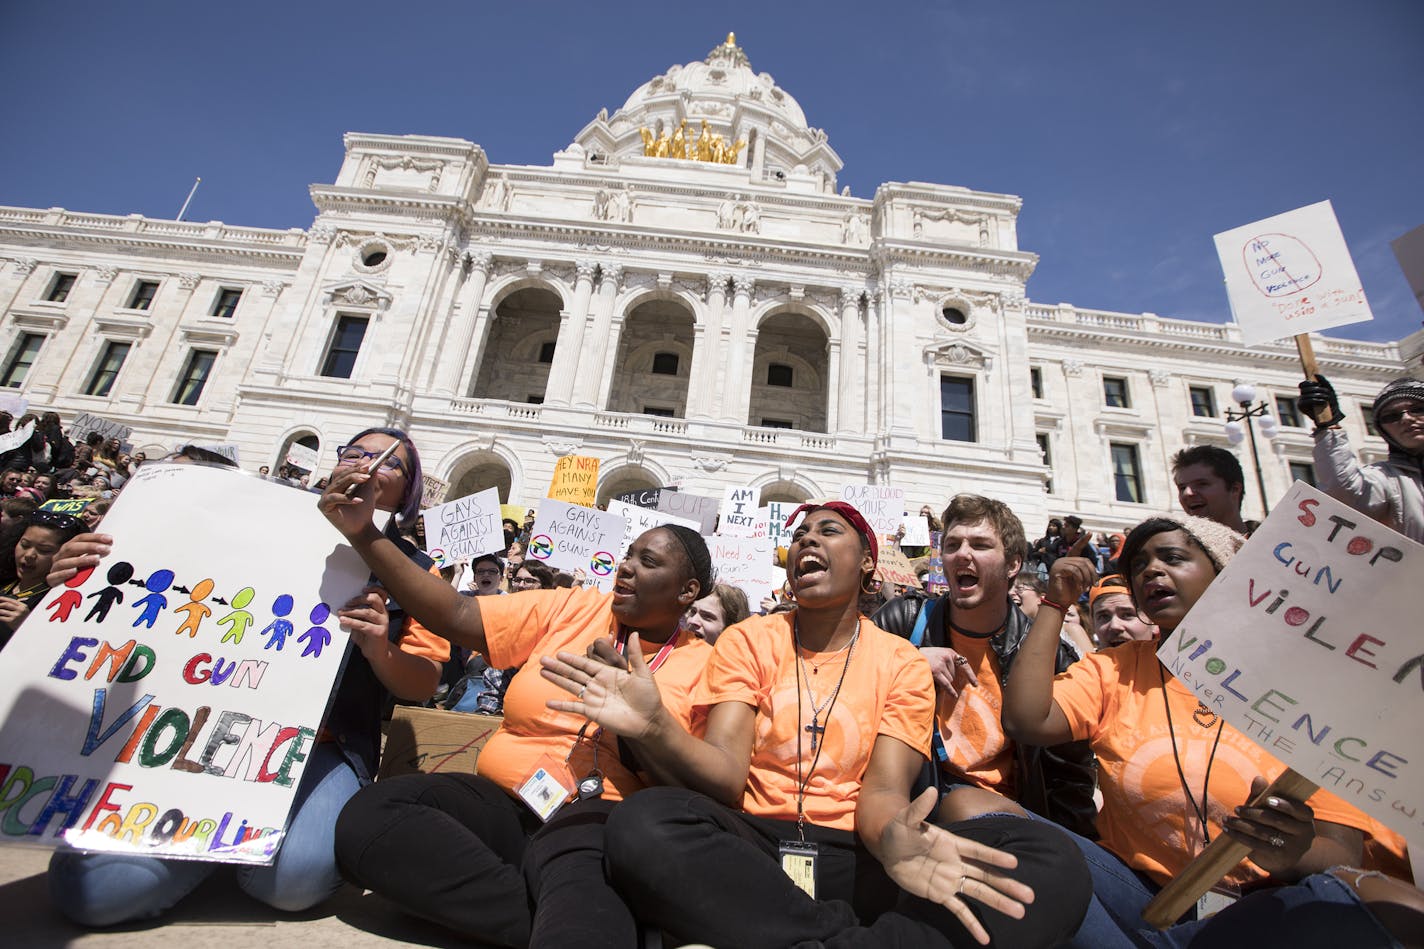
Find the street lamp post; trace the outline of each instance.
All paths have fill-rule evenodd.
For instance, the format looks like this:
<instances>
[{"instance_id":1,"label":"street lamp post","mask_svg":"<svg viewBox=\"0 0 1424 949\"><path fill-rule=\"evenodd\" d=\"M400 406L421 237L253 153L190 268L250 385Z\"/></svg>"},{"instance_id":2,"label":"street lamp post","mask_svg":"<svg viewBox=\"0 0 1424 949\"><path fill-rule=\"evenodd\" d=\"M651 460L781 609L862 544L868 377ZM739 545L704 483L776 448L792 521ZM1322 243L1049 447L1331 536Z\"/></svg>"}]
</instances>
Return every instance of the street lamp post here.
<instances>
[{"instance_id":1,"label":"street lamp post","mask_svg":"<svg viewBox=\"0 0 1424 949\"><path fill-rule=\"evenodd\" d=\"M1229 441L1235 445L1248 438L1263 508L1263 514L1270 514L1254 428L1250 422L1253 417L1258 419L1263 436L1272 440L1278 432L1278 423L1270 413L1269 404L1264 400L1253 406L1256 395L1255 387L1247 383L1239 383L1233 388L1231 398L1242 407L1238 410L1227 409L1225 429Z\"/></svg>"}]
</instances>

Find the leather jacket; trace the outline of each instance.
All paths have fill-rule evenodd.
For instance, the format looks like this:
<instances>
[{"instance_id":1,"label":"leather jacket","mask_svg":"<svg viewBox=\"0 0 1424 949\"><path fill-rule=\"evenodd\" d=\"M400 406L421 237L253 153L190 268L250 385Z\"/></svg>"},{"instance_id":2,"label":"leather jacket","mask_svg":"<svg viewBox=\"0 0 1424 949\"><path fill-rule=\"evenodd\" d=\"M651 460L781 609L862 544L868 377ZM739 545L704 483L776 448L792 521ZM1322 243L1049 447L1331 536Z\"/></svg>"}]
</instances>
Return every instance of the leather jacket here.
<instances>
[{"instance_id":1,"label":"leather jacket","mask_svg":"<svg viewBox=\"0 0 1424 949\"><path fill-rule=\"evenodd\" d=\"M1093 798L1096 781L1096 760L1087 741L1074 741L1047 747L1031 746L1015 742L1015 766L1020 805L1090 840L1096 840L1096 805ZM870 617L875 624L892 633L908 639L922 608L929 602L930 614L923 646L948 647L947 601L941 596L931 600L918 591L912 591L885 604ZM1013 659L1029 632L1030 620L1018 607L1011 603L1006 627L990 639L990 647L997 660L1001 688L1005 688ZM1061 673L1078 658L1069 645L1060 641L1055 662L1055 672Z\"/></svg>"}]
</instances>

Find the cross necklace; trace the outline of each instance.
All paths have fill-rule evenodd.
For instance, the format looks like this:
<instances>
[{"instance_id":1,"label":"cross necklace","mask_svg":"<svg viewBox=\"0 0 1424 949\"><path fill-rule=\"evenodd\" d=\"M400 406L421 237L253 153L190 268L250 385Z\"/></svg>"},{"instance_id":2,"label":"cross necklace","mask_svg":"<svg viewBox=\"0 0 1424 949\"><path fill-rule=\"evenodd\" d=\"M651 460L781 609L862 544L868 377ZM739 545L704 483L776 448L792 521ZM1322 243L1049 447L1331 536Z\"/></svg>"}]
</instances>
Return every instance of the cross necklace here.
<instances>
[{"instance_id":1,"label":"cross necklace","mask_svg":"<svg viewBox=\"0 0 1424 949\"><path fill-rule=\"evenodd\" d=\"M859 634L858 625L846 647L841 648L848 650L845 661L836 685L819 704L811 687L811 678L805 674L807 662L801 654L799 642L799 621L794 628L797 659L801 669L802 676L806 681L806 693L813 711L812 722L802 729L809 734L812 752L817 751L819 742L825 731L825 726L821 725L819 720L820 714L833 704L844 682L847 670L855 649ZM832 655L842 651L838 649Z\"/></svg>"}]
</instances>

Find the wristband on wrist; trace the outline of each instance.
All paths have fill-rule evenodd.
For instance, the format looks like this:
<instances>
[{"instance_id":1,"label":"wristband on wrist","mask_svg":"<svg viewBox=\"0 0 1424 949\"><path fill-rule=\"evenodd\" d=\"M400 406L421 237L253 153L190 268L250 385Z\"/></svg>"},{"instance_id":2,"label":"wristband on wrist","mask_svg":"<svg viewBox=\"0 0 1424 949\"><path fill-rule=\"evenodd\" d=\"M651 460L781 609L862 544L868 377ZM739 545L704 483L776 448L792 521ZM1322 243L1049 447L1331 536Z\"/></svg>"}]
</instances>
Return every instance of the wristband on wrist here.
<instances>
[{"instance_id":1,"label":"wristband on wrist","mask_svg":"<svg viewBox=\"0 0 1424 949\"><path fill-rule=\"evenodd\" d=\"M1045 596L1040 596L1040 604L1053 607L1066 617L1069 606L1057 602Z\"/></svg>"}]
</instances>

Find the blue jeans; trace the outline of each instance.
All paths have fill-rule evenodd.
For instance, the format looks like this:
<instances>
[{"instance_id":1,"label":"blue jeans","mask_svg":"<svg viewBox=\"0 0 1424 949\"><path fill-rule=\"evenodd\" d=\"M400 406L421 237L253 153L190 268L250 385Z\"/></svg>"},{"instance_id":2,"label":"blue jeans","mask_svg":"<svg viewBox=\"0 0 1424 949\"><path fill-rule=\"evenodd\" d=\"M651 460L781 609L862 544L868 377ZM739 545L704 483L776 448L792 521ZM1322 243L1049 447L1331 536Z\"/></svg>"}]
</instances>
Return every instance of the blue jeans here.
<instances>
[{"instance_id":1,"label":"blue jeans","mask_svg":"<svg viewBox=\"0 0 1424 949\"><path fill-rule=\"evenodd\" d=\"M300 783L286 834L272 866L236 866L237 885L246 893L276 909L292 912L305 910L329 898L343 883L335 863L333 840L337 814L363 784L334 743L316 744ZM86 853L59 850L51 858L48 876L52 901L64 916L84 927L100 927L160 916L222 866L208 862L156 858L126 853Z\"/></svg>"}]
</instances>

